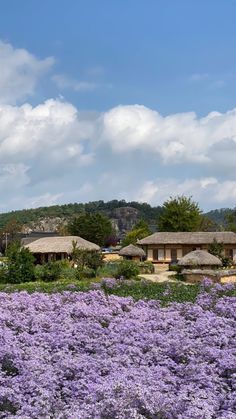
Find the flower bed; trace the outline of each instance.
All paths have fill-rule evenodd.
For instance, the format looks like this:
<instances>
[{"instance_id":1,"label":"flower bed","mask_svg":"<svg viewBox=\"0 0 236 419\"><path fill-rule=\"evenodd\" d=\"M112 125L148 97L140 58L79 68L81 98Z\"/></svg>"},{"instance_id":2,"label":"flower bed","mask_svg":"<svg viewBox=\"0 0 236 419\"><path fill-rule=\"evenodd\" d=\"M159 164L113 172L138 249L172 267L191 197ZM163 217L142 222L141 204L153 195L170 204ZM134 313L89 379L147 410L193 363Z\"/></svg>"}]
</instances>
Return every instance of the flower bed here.
<instances>
[{"instance_id":1,"label":"flower bed","mask_svg":"<svg viewBox=\"0 0 236 419\"><path fill-rule=\"evenodd\" d=\"M236 297L221 296L225 288L219 285L208 292L203 291L195 304L188 303L182 304L175 303L163 308L158 301L137 301L112 295L108 296L99 290L85 293L69 292L49 295L40 293L29 294L25 292L10 294L0 293L0 378L1 382L0 397L0 417L26 419L31 418L126 419L150 418L156 419L235 418L236 396Z\"/></svg>"}]
</instances>

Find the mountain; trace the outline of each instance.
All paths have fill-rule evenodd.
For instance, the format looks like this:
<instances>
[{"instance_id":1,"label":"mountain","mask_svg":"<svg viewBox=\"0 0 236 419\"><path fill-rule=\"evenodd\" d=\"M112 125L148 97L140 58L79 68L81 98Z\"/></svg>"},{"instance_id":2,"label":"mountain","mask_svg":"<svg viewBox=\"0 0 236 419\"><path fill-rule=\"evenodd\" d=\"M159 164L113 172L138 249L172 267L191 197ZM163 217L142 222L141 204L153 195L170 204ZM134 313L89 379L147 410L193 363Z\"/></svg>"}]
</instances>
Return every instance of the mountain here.
<instances>
[{"instance_id":1,"label":"mountain","mask_svg":"<svg viewBox=\"0 0 236 419\"><path fill-rule=\"evenodd\" d=\"M125 200L114 200L104 203L106 202L102 201L95 201L83 204L81 203L77 203L61 205L56 205L48 207L42 207L34 209L28 209L9 212L0 214L0 229L4 229L5 225L10 221L14 219L24 226L24 232L27 233L31 231L54 231L59 229L74 217L85 211L90 213L99 212L106 215L111 221L114 228L118 235L123 235L133 227L139 219L145 219L153 230L161 211L161 206L153 207L146 203L139 203L134 201L130 202L126 202Z\"/></svg>"},{"instance_id":2,"label":"mountain","mask_svg":"<svg viewBox=\"0 0 236 419\"><path fill-rule=\"evenodd\" d=\"M87 203L73 203L61 205L57 205L46 207L41 207L34 209L27 209L9 212L0 214L0 229L4 229L5 225L10 221L14 219L24 226L24 232L27 233L32 231L51 232L58 230L65 225L76 216L85 211L90 213L99 212L106 215L111 221L114 229L118 236L122 236L128 231L141 219L146 220L152 231L156 231L156 225L162 209L160 206L153 207L146 203L140 203L135 201L127 202L124 200L114 200L107 202L100 200ZM225 208L210 211L204 214L206 216L216 224L215 229L221 229L225 227L225 216L235 211L232 209Z\"/></svg>"}]
</instances>

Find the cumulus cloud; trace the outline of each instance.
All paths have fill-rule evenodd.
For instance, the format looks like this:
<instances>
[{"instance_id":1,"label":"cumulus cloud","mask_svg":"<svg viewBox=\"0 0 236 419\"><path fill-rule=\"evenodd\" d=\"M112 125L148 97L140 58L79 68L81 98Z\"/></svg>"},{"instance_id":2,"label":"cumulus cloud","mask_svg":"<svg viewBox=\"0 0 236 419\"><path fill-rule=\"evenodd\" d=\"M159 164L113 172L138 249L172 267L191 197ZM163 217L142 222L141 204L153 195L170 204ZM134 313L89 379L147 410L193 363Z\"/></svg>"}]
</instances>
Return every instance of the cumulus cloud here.
<instances>
[{"instance_id":1,"label":"cumulus cloud","mask_svg":"<svg viewBox=\"0 0 236 419\"><path fill-rule=\"evenodd\" d=\"M26 50L13 48L11 44L0 41L0 103L14 103L25 98L34 93L37 82L54 64L54 58L50 57L40 60Z\"/></svg>"},{"instance_id":2,"label":"cumulus cloud","mask_svg":"<svg viewBox=\"0 0 236 419\"><path fill-rule=\"evenodd\" d=\"M83 147L81 140L85 139L90 133L90 127L80 121L79 114L76 108L71 104L51 99L33 108L29 103L18 107L14 107L9 105L0 105L0 161L9 161L20 162L35 158L38 159L43 156L50 156L52 162L55 160L59 163L69 159L78 159L86 163L90 161L91 155L83 152Z\"/></svg>"},{"instance_id":3,"label":"cumulus cloud","mask_svg":"<svg viewBox=\"0 0 236 419\"><path fill-rule=\"evenodd\" d=\"M33 94L41 77L53 67L54 58L39 59L24 49L16 49L9 44L0 41L0 191L5 201L2 206L10 209L25 206L50 205L61 200L65 202L81 200L124 198L128 200L135 199L158 205L171 195L183 194L191 195L205 207L207 202L214 206L235 205L236 191L235 161L236 143L236 108L224 113L212 112L201 119L194 112L173 114L163 116L156 110L140 105L120 105L101 113L91 113L80 110L70 103L63 100L51 99L33 106L29 103L19 104L25 97ZM72 89L78 91L90 91L105 85L83 81L73 80L64 75L55 74L52 79L61 89ZM194 74L191 79L195 82L208 79L208 74ZM192 172L186 175L185 170Z\"/></svg>"},{"instance_id":4,"label":"cumulus cloud","mask_svg":"<svg viewBox=\"0 0 236 419\"><path fill-rule=\"evenodd\" d=\"M153 204L157 202L162 203L171 196L176 196L181 195L192 196L195 200L199 202L206 208L210 209L211 205L216 206L221 205L226 202L233 206L236 198L236 180L229 180L221 181L213 177L209 178L191 179L187 179L180 181L171 178L169 179L165 179L161 178L155 181L146 181L134 195L135 199L142 202L147 202L147 197L149 202Z\"/></svg>"},{"instance_id":5,"label":"cumulus cloud","mask_svg":"<svg viewBox=\"0 0 236 419\"><path fill-rule=\"evenodd\" d=\"M212 112L203 118L198 118L194 112L175 114L164 117L156 111L140 105L131 105L129 106L119 106L108 111L101 118L101 123L100 140L109 144L114 151L122 153L137 150L148 153L154 153L160 156L164 163L176 163L189 162L206 164L211 162L211 155L210 151L213 147L217 146L226 139L231 139L234 143L236 140L236 108L226 113Z\"/></svg>"}]
</instances>

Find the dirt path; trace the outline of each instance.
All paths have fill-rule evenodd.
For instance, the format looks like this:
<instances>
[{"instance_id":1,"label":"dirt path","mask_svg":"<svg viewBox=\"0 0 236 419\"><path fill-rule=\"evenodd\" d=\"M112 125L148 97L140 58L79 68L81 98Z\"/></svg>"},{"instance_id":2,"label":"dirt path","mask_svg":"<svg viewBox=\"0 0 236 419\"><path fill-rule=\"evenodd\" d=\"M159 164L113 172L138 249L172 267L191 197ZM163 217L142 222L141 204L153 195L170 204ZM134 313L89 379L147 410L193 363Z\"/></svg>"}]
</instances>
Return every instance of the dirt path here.
<instances>
[{"instance_id":1,"label":"dirt path","mask_svg":"<svg viewBox=\"0 0 236 419\"><path fill-rule=\"evenodd\" d=\"M138 275L141 277L150 280L150 281L162 283L163 282L176 282L176 279L172 277L175 275L175 272L173 272L165 270L160 270L153 274L146 274Z\"/></svg>"}]
</instances>

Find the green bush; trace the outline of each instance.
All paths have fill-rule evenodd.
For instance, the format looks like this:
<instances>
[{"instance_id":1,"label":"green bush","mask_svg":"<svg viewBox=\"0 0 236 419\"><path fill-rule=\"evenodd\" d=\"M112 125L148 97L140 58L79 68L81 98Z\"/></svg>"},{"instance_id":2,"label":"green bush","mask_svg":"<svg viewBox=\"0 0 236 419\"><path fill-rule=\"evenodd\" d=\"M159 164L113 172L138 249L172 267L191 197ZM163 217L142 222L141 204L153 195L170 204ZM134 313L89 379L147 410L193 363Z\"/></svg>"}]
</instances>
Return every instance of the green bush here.
<instances>
[{"instance_id":1,"label":"green bush","mask_svg":"<svg viewBox=\"0 0 236 419\"><path fill-rule=\"evenodd\" d=\"M79 266L78 268L74 268L75 274L75 278L80 281L86 279L95 278L96 276L96 272L95 270L91 268L85 267L82 270Z\"/></svg>"},{"instance_id":2,"label":"green bush","mask_svg":"<svg viewBox=\"0 0 236 419\"><path fill-rule=\"evenodd\" d=\"M177 273L178 274L182 273L181 272L181 266L180 266L176 264L169 264L169 271L173 271Z\"/></svg>"},{"instance_id":3,"label":"green bush","mask_svg":"<svg viewBox=\"0 0 236 419\"><path fill-rule=\"evenodd\" d=\"M8 281L8 270L6 265L0 265L0 283L7 283Z\"/></svg>"},{"instance_id":4,"label":"green bush","mask_svg":"<svg viewBox=\"0 0 236 419\"><path fill-rule=\"evenodd\" d=\"M9 283L17 284L18 283L34 281L35 279L35 274L34 257L27 248L21 247L20 242L14 242L9 245L6 253L8 258L7 267L7 273L8 277L7 279Z\"/></svg>"},{"instance_id":5,"label":"green bush","mask_svg":"<svg viewBox=\"0 0 236 419\"><path fill-rule=\"evenodd\" d=\"M58 264L57 260L56 262L50 262L44 265L43 264L41 275L41 280L47 282L55 281L59 279L60 279L62 272L62 268L60 262L60 260Z\"/></svg>"},{"instance_id":6,"label":"green bush","mask_svg":"<svg viewBox=\"0 0 236 419\"><path fill-rule=\"evenodd\" d=\"M98 276L101 277L115 277L117 276L118 266L119 266L121 262L119 261L112 261L104 263L102 267L98 268L97 273Z\"/></svg>"},{"instance_id":7,"label":"green bush","mask_svg":"<svg viewBox=\"0 0 236 419\"><path fill-rule=\"evenodd\" d=\"M144 262L140 262L138 265L139 269L141 274L150 274L154 273L154 266L152 262L146 261Z\"/></svg>"},{"instance_id":8,"label":"green bush","mask_svg":"<svg viewBox=\"0 0 236 419\"><path fill-rule=\"evenodd\" d=\"M122 260L122 261L118 263L117 271L115 277L117 278L124 277L125 279L129 279L137 276L140 272L139 268L137 263L131 260Z\"/></svg>"}]
</instances>

